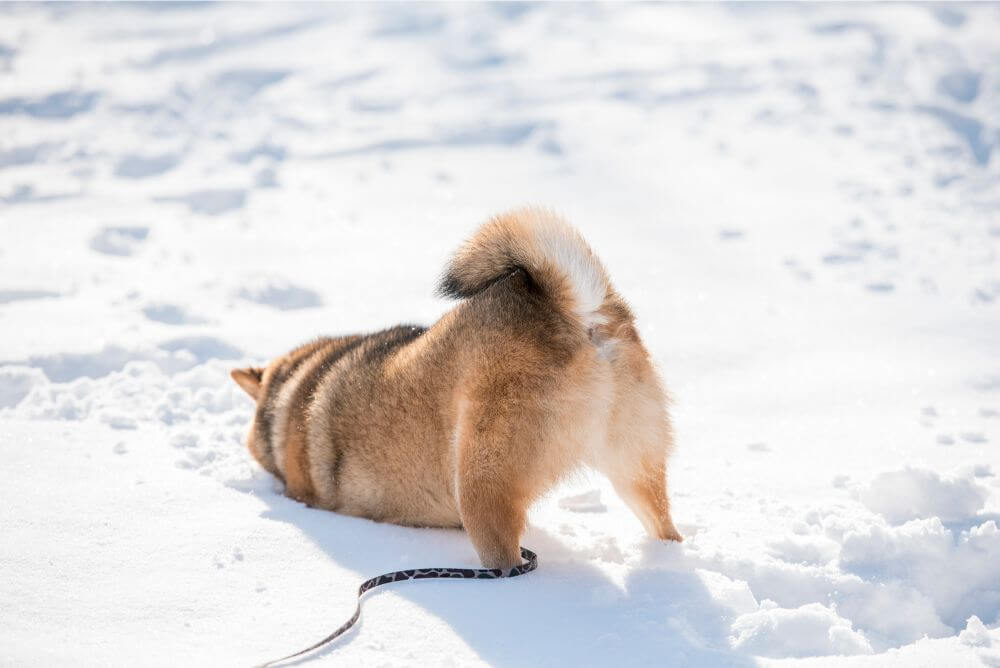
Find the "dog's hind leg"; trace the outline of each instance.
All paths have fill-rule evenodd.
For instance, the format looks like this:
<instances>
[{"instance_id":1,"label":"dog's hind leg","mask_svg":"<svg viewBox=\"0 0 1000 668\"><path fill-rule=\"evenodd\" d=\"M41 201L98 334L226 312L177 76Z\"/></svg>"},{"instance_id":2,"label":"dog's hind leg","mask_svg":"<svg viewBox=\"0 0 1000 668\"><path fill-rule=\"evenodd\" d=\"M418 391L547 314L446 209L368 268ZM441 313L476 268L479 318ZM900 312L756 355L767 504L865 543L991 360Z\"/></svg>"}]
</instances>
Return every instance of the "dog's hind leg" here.
<instances>
[{"instance_id":1,"label":"dog's hind leg","mask_svg":"<svg viewBox=\"0 0 1000 668\"><path fill-rule=\"evenodd\" d=\"M525 523L527 509L520 501L516 489L507 481L479 478L466 478L460 482L460 504L463 525L475 547L485 568L509 569L521 562L519 544Z\"/></svg>"},{"instance_id":2,"label":"dog's hind leg","mask_svg":"<svg viewBox=\"0 0 1000 668\"><path fill-rule=\"evenodd\" d=\"M502 415L495 407L475 409L466 404L467 410L460 421L455 436L456 473L455 487L462 523L477 551L484 567L506 569L521 563L519 542L525 526L528 507L539 490L531 465L535 459L537 438L513 426L519 423L504 410Z\"/></svg>"},{"instance_id":3,"label":"dog's hind leg","mask_svg":"<svg viewBox=\"0 0 1000 668\"><path fill-rule=\"evenodd\" d=\"M649 534L659 539L679 541L684 540L672 521L667 489L665 452L658 457L649 453L627 462L619 462L614 466L602 467L617 492L633 511L643 524Z\"/></svg>"},{"instance_id":4,"label":"dog's hind leg","mask_svg":"<svg viewBox=\"0 0 1000 668\"><path fill-rule=\"evenodd\" d=\"M672 427L667 409L667 398L644 349L637 345L622 345L615 363L616 392L606 440L594 453L592 464L609 478L618 494L631 508L651 536L664 540L683 540L672 521L667 485L667 460L673 445Z\"/></svg>"}]
</instances>

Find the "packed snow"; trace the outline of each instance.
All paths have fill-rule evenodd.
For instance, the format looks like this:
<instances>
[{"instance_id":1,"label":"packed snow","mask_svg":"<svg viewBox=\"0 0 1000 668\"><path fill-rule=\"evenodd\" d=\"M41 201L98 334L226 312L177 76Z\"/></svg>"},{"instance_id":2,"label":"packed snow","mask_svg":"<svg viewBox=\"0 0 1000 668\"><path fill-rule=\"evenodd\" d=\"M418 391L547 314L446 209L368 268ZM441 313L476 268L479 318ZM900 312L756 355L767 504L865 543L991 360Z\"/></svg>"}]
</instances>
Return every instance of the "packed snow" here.
<instances>
[{"instance_id":1,"label":"packed snow","mask_svg":"<svg viewBox=\"0 0 1000 668\"><path fill-rule=\"evenodd\" d=\"M282 496L280 484L253 463L243 443L254 406L227 375L231 367L263 361L317 335L372 330L400 322L432 322L449 307L433 290L445 258L486 216L529 202L553 207L579 226L640 318L640 329L671 391L678 443L669 473L674 517L687 540L681 545L651 541L605 480L582 471L536 505L522 543L540 554L538 571L509 581L413 581L367 594L360 626L311 660L346 665L1000 665L1000 40L1000 6L996 5L184 5L7 5L0 7L0 577L0 663L7 665L249 665L290 653L323 637L351 614L359 581L384 571L421 566L477 566L476 554L461 531L401 528L307 508Z\"/></svg>"}]
</instances>

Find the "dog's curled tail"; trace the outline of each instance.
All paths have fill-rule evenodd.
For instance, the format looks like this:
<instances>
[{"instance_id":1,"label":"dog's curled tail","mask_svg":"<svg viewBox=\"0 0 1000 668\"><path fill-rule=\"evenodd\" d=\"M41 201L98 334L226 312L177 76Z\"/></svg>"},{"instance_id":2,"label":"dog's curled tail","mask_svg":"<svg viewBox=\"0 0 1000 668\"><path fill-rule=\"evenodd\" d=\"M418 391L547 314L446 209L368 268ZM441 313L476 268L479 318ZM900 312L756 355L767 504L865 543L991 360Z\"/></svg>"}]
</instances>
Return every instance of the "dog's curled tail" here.
<instances>
[{"instance_id":1,"label":"dog's curled tail","mask_svg":"<svg viewBox=\"0 0 1000 668\"><path fill-rule=\"evenodd\" d=\"M578 320L585 327L589 328L604 321L600 309L613 293L606 270L577 230L557 215L545 209L531 207L519 209L495 217L484 224L458 249L447 266L439 287L441 295L457 298L468 298L517 269L523 269L548 297L557 309Z\"/></svg>"}]
</instances>

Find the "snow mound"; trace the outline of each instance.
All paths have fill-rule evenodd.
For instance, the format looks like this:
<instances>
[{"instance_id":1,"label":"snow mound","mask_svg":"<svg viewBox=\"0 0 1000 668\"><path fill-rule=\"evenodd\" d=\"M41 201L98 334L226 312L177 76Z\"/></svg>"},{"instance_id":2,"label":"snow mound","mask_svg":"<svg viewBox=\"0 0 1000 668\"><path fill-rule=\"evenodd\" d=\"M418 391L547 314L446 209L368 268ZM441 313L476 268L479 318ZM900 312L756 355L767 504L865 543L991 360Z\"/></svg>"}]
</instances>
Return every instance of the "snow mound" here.
<instances>
[{"instance_id":1,"label":"snow mound","mask_svg":"<svg viewBox=\"0 0 1000 668\"><path fill-rule=\"evenodd\" d=\"M253 408L242 391L228 378L229 364L223 361L213 361L172 374L153 361L138 360L127 362L123 369L98 378L81 377L66 383L48 383L41 373L30 377L35 383L16 407L6 409L9 415L31 420L89 421L106 425L115 430L134 430L141 427L152 427L166 431L166 443L178 450L177 466L213 475L224 484L241 484L252 475L252 465L246 458L243 441ZM1 374L18 367L4 367Z\"/></svg>"},{"instance_id":2,"label":"snow mound","mask_svg":"<svg viewBox=\"0 0 1000 668\"><path fill-rule=\"evenodd\" d=\"M864 635L853 629L850 621L841 617L833 610L819 603L813 603L793 609L781 608L773 601L765 600L757 611L739 616L733 625L732 647L760 656L775 658L872 654L873 649Z\"/></svg>"},{"instance_id":3,"label":"snow mound","mask_svg":"<svg viewBox=\"0 0 1000 668\"><path fill-rule=\"evenodd\" d=\"M943 478L936 472L923 469L907 468L899 471L881 473L865 488L860 492L860 499L865 506L884 517L892 524L900 524L916 518L939 517L943 523L962 522L975 515L982 507L989 493L973 480L966 478Z\"/></svg>"},{"instance_id":4,"label":"snow mound","mask_svg":"<svg viewBox=\"0 0 1000 668\"><path fill-rule=\"evenodd\" d=\"M763 545L761 554L736 554L724 548L718 551L699 549L696 556L699 564L747 584L752 596L773 601L782 609L796 609L814 603L830 606L858 632L875 652L919 642L922 637L939 638L954 636L972 614L985 621L1000 620L1000 582L995 564L1000 563L1000 543L995 516L982 510L988 497L987 486L993 477L990 465L967 465L948 475L915 469L877 474L874 483L861 491L870 503L893 499L905 508L913 497L895 499L889 491L924 482L923 514L933 515L894 525L881 515L872 514L860 498L856 503L804 512L792 531ZM741 630L746 644L756 630L743 628L746 620L732 628ZM777 658L785 650L764 648Z\"/></svg>"},{"instance_id":5,"label":"snow mound","mask_svg":"<svg viewBox=\"0 0 1000 668\"><path fill-rule=\"evenodd\" d=\"M960 632L959 637L960 642L967 645L981 647L991 647L993 640L990 632L983 623L977 616L974 615L967 620L966 628Z\"/></svg>"},{"instance_id":6,"label":"snow mound","mask_svg":"<svg viewBox=\"0 0 1000 668\"><path fill-rule=\"evenodd\" d=\"M846 534L841 550L840 563L844 570L869 580L880 580L901 585L928 598L943 622L954 628L960 628L963 622L971 613L992 621L1000 616L1000 578L997 564L1000 564L1000 533L994 519L957 533L943 525L939 518L912 521L898 527L874 525ZM926 632L933 634L934 629L926 628Z\"/></svg>"},{"instance_id":7,"label":"snow mound","mask_svg":"<svg viewBox=\"0 0 1000 668\"><path fill-rule=\"evenodd\" d=\"M44 373L37 368L15 365L0 366L0 409L16 406L34 387L49 382Z\"/></svg>"},{"instance_id":8,"label":"snow mound","mask_svg":"<svg viewBox=\"0 0 1000 668\"><path fill-rule=\"evenodd\" d=\"M746 581L731 579L720 573L708 570L698 569L696 573L714 601L723 605L739 615L744 615L758 611L759 605Z\"/></svg>"}]
</instances>

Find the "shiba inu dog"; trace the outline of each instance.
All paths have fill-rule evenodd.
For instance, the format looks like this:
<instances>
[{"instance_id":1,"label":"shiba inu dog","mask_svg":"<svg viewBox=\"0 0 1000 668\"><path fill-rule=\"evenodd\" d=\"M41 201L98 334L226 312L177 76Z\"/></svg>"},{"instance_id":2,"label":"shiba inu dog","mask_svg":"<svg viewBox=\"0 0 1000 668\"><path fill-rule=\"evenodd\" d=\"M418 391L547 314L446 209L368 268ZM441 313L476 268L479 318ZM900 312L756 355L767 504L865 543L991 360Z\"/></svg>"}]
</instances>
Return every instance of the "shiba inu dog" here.
<instances>
[{"instance_id":1,"label":"shiba inu dog","mask_svg":"<svg viewBox=\"0 0 1000 668\"><path fill-rule=\"evenodd\" d=\"M465 528L486 568L510 568L519 562L519 543L529 506L571 471L585 464L604 473L654 538L682 540L671 519L665 470L673 438L664 390L634 324L633 313L612 286L601 263L575 229L552 213L530 207L498 216L481 226L457 251L445 271L438 291L461 301L429 328L405 324L375 333L316 339L260 368L236 369L231 376L258 403L247 446L260 465L284 481L287 495L309 505L351 515L406 525Z\"/></svg>"}]
</instances>

